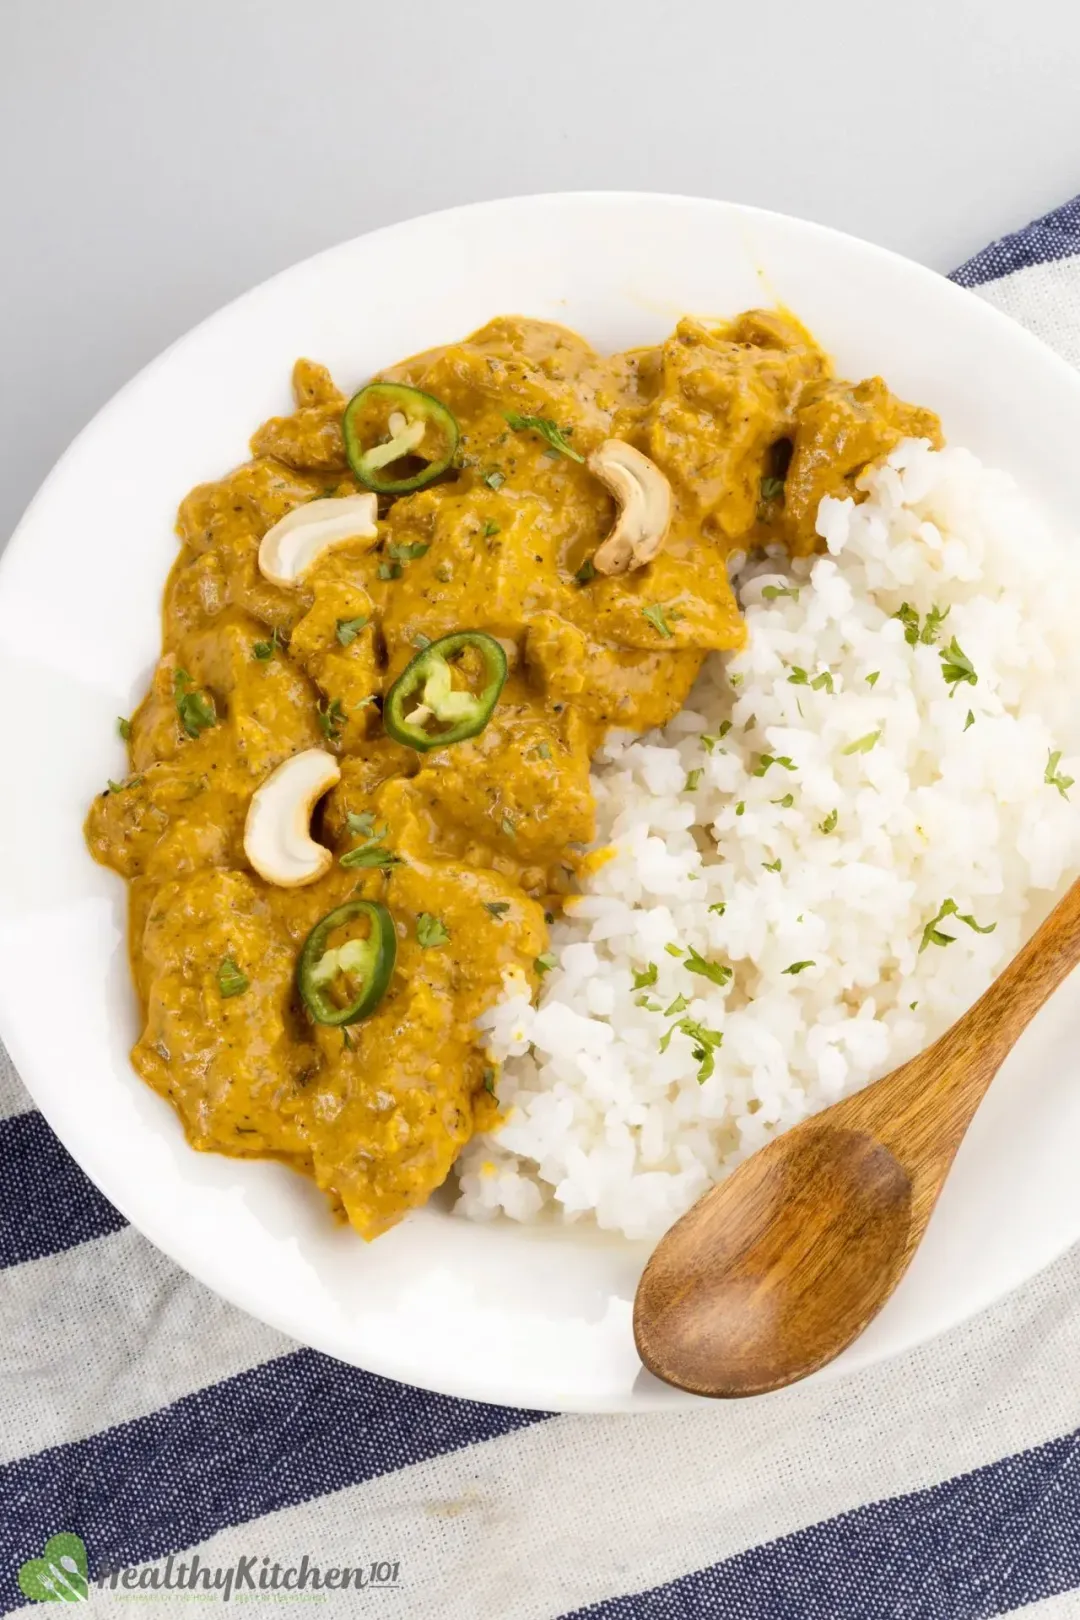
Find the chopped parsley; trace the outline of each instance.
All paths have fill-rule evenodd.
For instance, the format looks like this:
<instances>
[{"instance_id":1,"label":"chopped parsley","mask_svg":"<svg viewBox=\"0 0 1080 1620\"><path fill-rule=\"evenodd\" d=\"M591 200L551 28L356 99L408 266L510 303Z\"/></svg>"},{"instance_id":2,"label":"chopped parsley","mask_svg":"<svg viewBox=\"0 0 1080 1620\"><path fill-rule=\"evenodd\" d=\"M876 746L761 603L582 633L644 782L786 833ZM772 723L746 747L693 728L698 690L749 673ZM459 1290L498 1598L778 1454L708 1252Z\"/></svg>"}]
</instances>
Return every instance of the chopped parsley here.
<instances>
[{"instance_id":1,"label":"chopped parsley","mask_svg":"<svg viewBox=\"0 0 1080 1620\"><path fill-rule=\"evenodd\" d=\"M833 677L830 671L825 670L816 675L810 683L813 690L824 690L831 695L834 691L834 684Z\"/></svg>"},{"instance_id":2,"label":"chopped parsley","mask_svg":"<svg viewBox=\"0 0 1080 1620\"><path fill-rule=\"evenodd\" d=\"M177 669L174 674L174 699L177 712L184 731L189 738L197 739L203 730L213 727L218 721L213 699L194 689L190 675L182 669Z\"/></svg>"},{"instance_id":3,"label":"chopped parsley","mask_svg":"<svg viewBox=\"0 0 1080 1620\"><path fill-rule=\"evenodd\" d=\"M712 753L714 749L732 728L733 721L725 719L720 725L716 734L700 733L700 741L708 753Z\"/></svg>"},{"instance_id":4,"label":"chopped parsley","mask_svg":"<svg viewBox=\"0 0 1080 1620\"><path fill-rule=\"evenodd\" d=\"M779 857L773 862L768 862L762 863L765 870L772 872L779 872L782 868L782 862Z\"/></svg>"},{"instance_id":5,"label":"chopped parsley","mask_svg":"<svg viewBox=\"0 0 1080 1620\"><path fill-rule=\"evenodd\" d=\"M374 813L368 811L359 813L347 812L346 819L349 831L355 835L382 837L387 831L386 827L376 830Z\"/></svg>"},{"instance_id":6,"label":"chopped parsley","mask_svg":"<svg viewBox=\"0 0 1080 1620\"><path fill-rule=\"evenodd\" d=\"M496 536L500 533L500 526L489 519L485 524L483 531L483 537L488 538Z\"/></svg>"},{"instance_id":7,"label":"chopped parsley","mask_svg":"<svg viewBox=\"0 0 1080 1620\"><path fill-rule=\"evenodd\" d=\"M875 686L880 676L880 671L874 671L865 677L867 684L872 688Z\"/></svg>"},{"instance_id":8,"label":"chopped parsley","mask_svg":"<svg viewBox=\"0 0 1080 1620\"><path fill-rule=\"evenodd\" d=\"M775 756L768 753L760 754L752 773L755 777L763 777L774 764L788 771L794 771L796 766L789 756Z\"/></svg>"},{"instance_id":9,"label":"chopped parsley","mask_svg":"<svg viewBox=\"0 0 1080 1620\"><path fill-rule=\"evenodd\" d=\"M722 1044L723 1037L722 1033L711 1029L694 1020L683 1018L671 1026L659 1043L659 1051L666 1052L674 1033L679 1030L694 1042L693 1057L699 1063L698 1082L703 1083L711 1076L715 1068L714 1050Z\"/></svg>"},{"instance_id":10,"label":"chopped parsley","mask_svg":"<svg viewBox=\"0 0 1080 1620\"><path fill-rule=\"evenodd\" d=\"M762 588L762 596L764 600L771 601L785 597L798 601L800 593L798 587L781 587L773 585L769 585Z\"/></svg>"},{"instance_id":11,"label":"chopped parsley","mask_svg":"<svg viewBox=\"0 0 1080 1620\"><path fill-rule=\"evenodd\" d=\"M736 805L735 810L735 815L740 818L745 812L745 801L739 801Z\"/></svg>"},{"instance_id":12,"label":"chopped parsley","mask_svg":"<svg viewBox=\"0 0 1080 1620\"><path fill-rule=\"evenodd\" d=\"M666 953L676 958L680 958L686 954L681 947L674 943L667 943L664 948Z\"/></svg>"},{"instance_id":13,"label":"chopped parsley","mask_svg":"<svg viewBox=\"0 0 1080 1620\"><path fill-rule=\"evenodd\" d=\"M124 717L117 717L117 728L119 736L126 741L130 739L132 732L131 721Z\"/></svg>"},{"instance_id":14,"label":"chopped parsley","mask_svg":"<svg viewBox=\"0 0 1080 1620\"><path fill-rule=\"evenodd\" d=\"M340 699L336 698L324 706L321 702L317 707L316 719L325 737L332 742L337 740L346 722L346 715Z\"/></svg>"},{"instance_id":15,"label":"chopped parsley","mask_svg":"<svg viewBox=\"0 0 1080 1620\"><path fill-rule=\"evenodd\" d=\"M341 857L339 864L345 869L364 868L386 869L401 863L401 858L383 846L382 841L388 831L386 826L376 827L370 812L354 816L350 814L347 819L351 831L366 835L364 843Z\"/></svg>"},{"instance_id":16,"label":"chopped parsley","mask_svg":"<svg viewBox=\"0 0 1080 1620\"><path fill-rule=\"evenodd\" d=\"M645 970L633 971L633 986L635 990L647 988L657 983L658 971L655 963L649 962Z\"/></svg>"},{"instance_id":17,"label":"chopped parsley","mask_svg":"<svg viewBox=\"0 0 1080 1620\"><path fill-rule=\"evenodd\" d=\"M498 901L500 902L484 902L485 908L491 915L497 919L501 919L510 909L510 902Z\"/></svg>"},{"instance_id":18,"label":"chopped parsley","mask_svg":"<svg viewBox=\"0 0 1080 1620\"><path fill-rule=\"evenodd\" d=\"M1074 784L1074 779L1059 772L1058 767L1062 754L1061 750L1049 752L1048 762L1044 774L1044 783L1056 787L1061 796L1067 799L1069 795L1067 790Z\"/></svg>"},{"instance_id":19,"label":"chopped parsley","mask_svg":"<svg viewBox=\"0 0 1080 1620\"><path fill-rule=\"evenodd\" d=\"M951 897L943 901L938 913L924 928L919 950L919 955L931 944L943 947L955 941L955 935L949 934L938 928L938 924L949 917L954 916L974 931L983 934L992 933L996 928L996 923L981 926L972 914L960 914L956 903Z\"/></svg>"},{"instance_id":20,"label":"chopped parsley","mask_svg":"<svg viewBox=\"0 0 1080 1620\"><path fill-rule=\"evenodd\" d=\"M782 971L787 975L795 976L806 969L815 966L814 960L804 960L792 963Z\"/></svg>"},{"instance_id":21,"label":"chopped parsley","mask_svg":"<svg viewBox=\"0 0 1080 1620\"><path fill-rule=\"evenodd\" d=\"M719 916L723 916L726 911L726 902L717 902L712 904L708 907L708 911Z\"/></svg>"},{"instance_id":22,"label":"chopped parsley","mask_svg":"<svg viewBox=\"0 0 1080 1620\"><path fill-rule=\"evenodd\" d=\"M483 482L490 488L495 491L499 490L506 481L504 473L498 469L492 469L483 475Z\"/></svg>"},{"instance_id":23,"label":"chopped parsley","mask_svg":"<svg viewBox=\"0 0 1080 1620\"><path fill-rule=\"evenodd\" d=\"M710 961L691 947L689 951L688 958L684 965L687 971L704 977L721 987L729 984L733 976L733 969L725 964Z\"/></svg>"},{"instance_id":24,"label":"chopped parsley","mask_svg":"<svg viewBox=\"0 0 1080 1620\"><path fill-rule=\"evenodd\" d=\"M367 615L362 615L347 619L338 619L336 623L336 639L343 646L348 648L370 621Z\"/></svg>"},{"instance_id":25,"label":"chopped parsley","mask_svg":"<svg viewBox=\"0 0 1080 1620\"><path fill-rule=\"evenodd\" d=\"M859 753L868 753L875 747L882 734L882 729L880 728L873 732L869 733L846 746L841 752L845 755L853 755Z\"/></svg>"},{"instance_id":26,"label":"chopped parsley","mask_svg":"<svg viewBox=\"0 0 1080 1620\"><path fill-rule=\"evenodd\" d=\"M660 603L655 603L642 608L642 614L664 638L671 638L673 633L667 622L664 613L664 605Z\"/></svg>"},{"instance_id":27,"label":"chopped parsley","mask_svg":"<svg viewBox=\"0 0 1080 1620\"><path fill-rule=\"evenodd\" d=\"M781 799L770 801L784 809L791 808L794 803L794 795L790 793L786 793Z\"/></svg>"},{"instance_id":28,"label":"chopped parsley","mask_svg":"<svg viewBox=\"0 0 1080 1620\"><path fill-rule=\"evenodd\" d=\"M543 438L552 450L584 465L585 458L569 444L567 435L551 418L522 415L509 412L504 414L505 420L514 431L531 431Z\"/></svg>"},{"instance_id":29,"label":"chopped parsley","mask_svg":"<svg viewBox=\"0 0 1080 1620\"><path fill-rule=\"evenodd\" d=\"M114 794L133 789L141 785L144 779L142 775L137 775L121 782L116 782L109 778L107 784L106 794Z\"/></svg>"},{"instance_id":30,"label":"chopped parsley","mask_svg":"<svg viewBox=\"0 0 1080 1620\"><path fill-rule=\"evenodd\" d=\"M440 919L426 912L418 914L416 925L417 940L422 948L431 948L446 944L450 937L449 931Z\"/></svg>"},{"instance_id":31,"label":"chopped parsley","mask_svg":"<svg viewBox=\"0 0 1080 1620\"><path fill-rule=\"evenodd\" d=\"M740 673L731 673L729 676L729 683L734 689L739 687L743 684L744 676Z\"/></svg>"},{"instance_id":32,"label":"chopped parsley","mask_svg":"<svg viewBox=\"0 0 1080 1620\"><path fill-rule=\"evenodd\" d=\"M534 961L534 967L537 973L542 977L556 966L556 956L550 951L537 956Z\"/></svg>"},{"instance_id":33,"label":"chopped parsley","mask_svg":"<svg viewBox=\"0 0 1080 1620\"><path fill-rule=\"evenodd\" d=\"M388 547L388 553L391 558L397 561L412 561L424 556L430 548L430 543L421 542L407 543L391 542Z\"/></svg>"},{"instance_id":34,"label":"chopped parsley","mask_svg":"<svg viewBox=\"0 0 1080 1620\"><path fill-rule=\"evenodd\" d=\"M581 586L588 584L595 577L597 572L592 559L586 559L585 561L573 576L576 582Z\"/></svg>"},{"instance_id":35,"label":"chopped parsley","mask_svg":"<svg viewBox=\"0 0 1080 1620\"><path fill-rule=\"evenodd\" d=\"M401 579L403 571L400 562L387 562L383 561L379 565L377 572L380 580L387 581Z\"/></svg>"},{"instance_id":36,"label":"chopped parsley","mask_svg":"<svg viewBox=\"0 0 1080 1620\"><path fill-rule=\"evenodd\" d=\"M251 983L232 957L227 955L222 960L217 972L217 985L222 998L227 999L242 994L248 990Z\"/></svg>"},{"instance_id":37,"label":"chopped parsley","mask_svg":"<svg viewBox=\"0 0 1080 1620\"><path fill-rule=\"evenodd\" d=\"M941 660L943 679L952 689L949 696L954 696L959 684L967 683L973 686L977 685L978 677L970 660L963 652L954 635L948 648L939 654Z\"/></svg>"},{"instance_id":38,"label":"chopped parsley","mask_svg":"<svg viewBox=\"0 0 1080 1620\"><path fill-rule=\"evenodd\" d=\"M834 808L823 821L820 825L820 831L825 834L828 834L835 830L838 822L838 810Z\"/></svg>"},{"instance_id":39,"label":"chopped parsley","mask_svg":"<svg viewBox=\"0 0 1080 1620\"><path fill-rule=\"evenodd\" d=\"M680 993L671 1003L664 1012L664 1017L671 1017L684 1011L690 1004L689 999Z\"/></svg>"},{"instance_id":40,"label":"chopped parsley","mask_svg":"<svg viewBox=\"0 0 1080 1620\"><path fill-rule=\"evenodd\" d=\"M495 1070L491 1067L485 1067L483 1071L483 1087L490 1095L495 1096L495 1081L496 1077Z\"/></svg>"},{"instance_id":41,"label":"chopped parsley","mask_svg":"<svg viewBox=\"0 0 1080 1620\"><path fill-rule=\"evenodd\" d=\"M784 492L785 483L783 479L775 476L766 476L761 479L760 488L761 498L766 501L782 496Z\"/></svg>"},{"instance_id":42,"label":"chopped parsley","mask_svg":"<svg viewBox=\"0 0 1080 1620\"><path fill-rule=\"evenodd\" d=\"M695 768L688 772L686 777L684 791L695 791L699 786L704 773L703 768Z\"/></svg>"},{"instance_id":43,"label":"chopped parsley","mask_svg":"<svg viewBox=\"0 0 1080 1620\"><path fill-rule=\"evenodd\" d=\"M926 616L925 622L920 626L920 618L917 610L905 601L896 613L891 616L903 623L905 640L912 648L920 643L924 645L933 645L939 630L950 612L949 608L942 610L932 606Z\"/></svg>"}]
</instances>

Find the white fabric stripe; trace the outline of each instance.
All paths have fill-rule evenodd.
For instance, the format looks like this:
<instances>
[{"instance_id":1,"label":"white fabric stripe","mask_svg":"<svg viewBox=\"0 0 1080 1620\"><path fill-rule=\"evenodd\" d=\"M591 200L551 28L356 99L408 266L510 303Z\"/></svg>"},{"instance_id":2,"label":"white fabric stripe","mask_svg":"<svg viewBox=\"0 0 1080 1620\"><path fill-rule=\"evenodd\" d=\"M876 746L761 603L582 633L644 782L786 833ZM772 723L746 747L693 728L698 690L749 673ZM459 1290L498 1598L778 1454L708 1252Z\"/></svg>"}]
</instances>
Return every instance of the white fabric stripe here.
<instances>
[{"instance_id":1,"label":"white fabric stripe","mask_svg":"<svg viewBox=\"0 0 1080 1620\"><path fill-rule=\"evenodd\" d=\"M18 1076L4 1047L0 1043L0 1120L25 1111L33 1107L33 1102Z\"/></svg>"},{"instance_id":2,"label":"white fabric stripe","mask_svg":"<svg viewBox=\"0 0 1080 1620\"><path fill-rule=\"evenodd\" d=\"M296 1348L293 1341L240 1312L185 1274L131 1227L64 1252L0 1271L0 1463L64 1442L76 1440L152 1411L202 1387Z\"/></svg>"},{"instance_id":3,"label":"white fabric stripe","mask_svg":"<svg viewBox=\"0 0 1080 1620\"><path fill-rule=\"evenodd\" d=\"M1074 1590L1025 1606L1020 1610L1011 1612L1022 1616L1024 1620L1076 1620L1080 1615L1080 1591Z\"/></svg>"},{"instance_id":4,"label":"white fabric stripe","mask_svg":"<svg viewBox=\"0 0 1080 1620\"><path fill-rule=\"evenodd\" d=\"M1078 285L1080 281L1080 256L1026 268L974 289L978 295L1024 325L1074 366L1080 369L1080 299Z\"/></svg>"},{"instance_id":5,"label":"white fabric stripe","mask_svg":"<svg viewBox=\"0 0 1080 1620\"><path fill-rule=\"evenodd\" d=\"M1022 1293L932 1345L846 1382L686 1413L619 1417L564 1417L224 1531L198 1548L203 1562L227 1564L252 1552L288 1566L307 1556L323 1566L401 1559L403 1590L377 1598L397 1620L541 1620L603 1597L643 1590L865 1503L926 1487L1068 1431L1080 1424L1075 1325L1080 1273L1080 1250L1059 1263ZM180 1620L187 1607L170 1598L154 1611ZM353 1612L339 1595L334 1616ZM376 1602L369 1592L350 1604Z\"/></svg>"}]
</instances>

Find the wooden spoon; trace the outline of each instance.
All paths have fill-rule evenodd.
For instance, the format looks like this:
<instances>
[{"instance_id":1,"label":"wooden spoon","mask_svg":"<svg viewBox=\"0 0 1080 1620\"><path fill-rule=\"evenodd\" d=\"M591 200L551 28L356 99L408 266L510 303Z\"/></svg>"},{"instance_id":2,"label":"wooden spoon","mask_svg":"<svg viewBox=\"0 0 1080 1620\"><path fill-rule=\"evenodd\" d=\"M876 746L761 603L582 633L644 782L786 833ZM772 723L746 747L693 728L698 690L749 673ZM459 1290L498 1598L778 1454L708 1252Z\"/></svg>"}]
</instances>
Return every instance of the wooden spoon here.
<instances>
[{"instance_id":1,"label":"wooden spoon","mask_svg":"<svg viewBox=\"0 0 1080 1620\"><path fill-rule=\"evenodd\" d=\"M1039 1008L1080 959L1080 881L1076 882L989 990L927 1051L863 1091L827 1109L775 1139L699 1200L665 1235L645 1268L635 1299L634 1334L641 1360L661 1380L703 1396L736 1397L771 1391L800 1379L831 1361L860 1334L892 1294L920 1243L960 1142L1000 1063Z\"/></svg>"}]
</instances>

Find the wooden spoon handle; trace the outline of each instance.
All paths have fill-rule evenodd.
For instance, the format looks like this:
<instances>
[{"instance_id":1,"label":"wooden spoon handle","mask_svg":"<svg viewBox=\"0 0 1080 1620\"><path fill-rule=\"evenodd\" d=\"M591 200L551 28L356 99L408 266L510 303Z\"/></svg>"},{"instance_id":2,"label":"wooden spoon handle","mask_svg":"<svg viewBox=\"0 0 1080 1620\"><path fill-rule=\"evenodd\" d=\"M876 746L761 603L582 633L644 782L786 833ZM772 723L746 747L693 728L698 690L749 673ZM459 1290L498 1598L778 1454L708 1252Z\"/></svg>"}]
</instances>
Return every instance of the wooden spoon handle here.
<instances>
[{"instance_id":1,"label":"wooden spoon handle","mask_svg":"<svg viewBox=\"0 0 1080 1620\"><path fill-rule=\"evenodd\" d=\"M907 1163L920 1165L920 1180L944 1173L995 1073L1031 1019L1080 959L1080 880L1076 881L993 984L954 1025L927 1050L882 1081L836 1107L845 1114L844 1123L866 1129Z\"/></svg>"}]
</instances>

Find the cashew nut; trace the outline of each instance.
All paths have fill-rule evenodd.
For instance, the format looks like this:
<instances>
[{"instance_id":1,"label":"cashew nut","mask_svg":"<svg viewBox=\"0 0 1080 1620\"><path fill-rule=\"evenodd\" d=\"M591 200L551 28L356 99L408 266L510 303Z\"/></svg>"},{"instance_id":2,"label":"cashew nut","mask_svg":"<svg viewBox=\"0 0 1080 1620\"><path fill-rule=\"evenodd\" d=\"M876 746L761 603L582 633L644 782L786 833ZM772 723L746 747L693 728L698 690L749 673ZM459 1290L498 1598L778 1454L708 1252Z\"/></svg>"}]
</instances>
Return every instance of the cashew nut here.
<instances>
[{"instance_id":1,"label":"cashew nut","mask_svg":"<svg viewBox=\"0 0 1080 1620\"><path fill-rule=\"evenodd\" d=\"M598 572L612 576L641 567L653 560L662 547L670 525L672 502L671 489L666 477L647 456L622 440L610 439L603 442L587 459L587 467L611 492L620 508L615 526L595 554L593 562Z\"/></svg>"},{"instance_id":2,"label":"cashew nut","mask_svg":"<svg viewBox=\"0 0 1080 1620\"><path fill-rule=\"evenodd\" d=\"M333 860L330 850L314 841L310 835L311 816L317 800L340 781L340 769L334 757L322 749L312 748L288 758L274 770L252 795L245 823L244 850L254 870L268 882L283 887L298 887L316 880L326 872Z\"/></svg>"},{"instance_id":3,"label":"cashew nut","mask_svg":"<svg viewBox=\"0 0 1080 1620\"><path fill-rule=\"evenodd\" d=\"M271 583L293 587L329 548L357 538L376 539L377 497L367 492L341 498L319 498L294 508L265 534L260 545L258 559L261 572Z\"/></svg>"}]
</instances>

